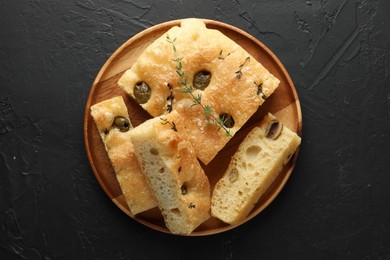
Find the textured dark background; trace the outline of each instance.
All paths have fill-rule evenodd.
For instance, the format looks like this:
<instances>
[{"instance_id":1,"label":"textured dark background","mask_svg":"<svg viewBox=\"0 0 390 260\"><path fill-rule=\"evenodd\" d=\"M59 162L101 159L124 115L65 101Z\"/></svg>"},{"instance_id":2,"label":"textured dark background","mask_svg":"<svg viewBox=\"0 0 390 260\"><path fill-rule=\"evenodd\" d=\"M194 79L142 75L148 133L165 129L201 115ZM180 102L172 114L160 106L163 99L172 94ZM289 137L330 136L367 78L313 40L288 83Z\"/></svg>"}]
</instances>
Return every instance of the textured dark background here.
<instances>
[{"instance_id":1,"label":"textured dark background","mask_svg":"<svg viewBox=\"0 0 390 260\"><path fill-rule=\"evenodd\" d=\"M390 259L390 5L390 1L343 0L257 1L252 0L208 1L73 0L69 1L37 0L0 0L0 259L261 259ZM214 236L187 238L158 233L134 221L119 210L108 198L98 184L91 170L85 153L83 135L83 120L85 104L92 82L106 59L131 36L151 26L165 21L185 17L198 17L218 20L242 28L267 45L282 61L294 81L301 102L303 117L303 141L297 165L288 183L276 200L259 216L234 230Z\"/></svg>"}]
</instances>

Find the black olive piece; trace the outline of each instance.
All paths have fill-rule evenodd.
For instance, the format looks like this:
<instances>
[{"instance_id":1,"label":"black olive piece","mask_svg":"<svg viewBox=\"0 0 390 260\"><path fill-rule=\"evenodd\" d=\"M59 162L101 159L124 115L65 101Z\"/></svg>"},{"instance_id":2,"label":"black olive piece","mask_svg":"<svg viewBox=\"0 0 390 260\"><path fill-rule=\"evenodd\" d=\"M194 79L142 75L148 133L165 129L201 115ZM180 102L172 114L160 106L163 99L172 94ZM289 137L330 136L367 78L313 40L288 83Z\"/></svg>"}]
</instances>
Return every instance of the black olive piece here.
<instances>
[{"instance_id":1,"label":"black olive piece","mask_svg":"<svg viewBox=\"0 0 390 260\"><path fill-rule=\"evenodd\" d=\"M230 172L228 176L229 181L231 182L235 182L238 178L239 173L237 169L238 168L233 168Z\"/></svg>"},{"instance_id":2,"label":"black olive piece","mask_svg":"<svg viewBox=\"0 0 390 260\"><path fill-rule=\"evenodd\" d=\"M219 117L222 121L223 125L228 128L233 128L235 123L233 118L230 114L226 113L221 113Z\"/></svg>"},{"instance_id":3,"label":"black olive piece","mask_svg":"<svg viewBox=\"0 0 390 260\"><path fill-rule=\"evenodd\" d=\"M209 85L211 78L211 73L208 71L202 70L195 74L193 81L193 84L194 88L198 89L203 90Z\"/></svg>"},{"instance_id":4,"label":"black olive piece","mask_svg":"<svg viewBox=\"0 0 390 260\"><path fill-rule=\"evenodd\" d=\"M187 193L187 188L185 184L184 183L181 187L181 191L182 195L186 195Z\"/></svg>"},{"instance_id":5,"label":"black olive piece","mask_svg":"<svg viewBox=\"0 0 390 260\"><path fill-rule=\"evenodd\" d=\"M143 104L147 102L150 98L151 94L151 90L150 87L146 83L142 81L135 84L133 91L133 93L135 97L136 102L139 104Z\"/></svg>"},{"instance_id":6,"label":"black olive piece","mask_svg":"<svg viewBox=\"0 0 390 260\"><path fill-rule=\"evenodd\" d=\"M130 129L130 125L128 120L125 118L121 116L119 116L114 118L113 126L117 127L121 132L126 132Z\"/></svg>"}]
</instances>

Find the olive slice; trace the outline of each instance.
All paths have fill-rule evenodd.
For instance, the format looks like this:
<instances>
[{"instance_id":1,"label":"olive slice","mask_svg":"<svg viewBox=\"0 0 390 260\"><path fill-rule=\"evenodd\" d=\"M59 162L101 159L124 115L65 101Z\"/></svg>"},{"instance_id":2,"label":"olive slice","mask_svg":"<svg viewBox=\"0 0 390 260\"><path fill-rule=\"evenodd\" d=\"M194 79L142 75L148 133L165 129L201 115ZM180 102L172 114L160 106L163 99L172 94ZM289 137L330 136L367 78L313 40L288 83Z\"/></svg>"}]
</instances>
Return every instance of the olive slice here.
<instances>
[{"instance_id":1,"label":"olive slice","mask_svg":"<svg viewBox=\"0 0 390 260\"><path fill-rule=\"evenodd\" d=\"M185 184L184 183L181 187L181 191L182 195L186 195L187 193L187 188Z\"/></svg>"},{"instance_id":2,"label":"olive slice","mask_svg":"<svg viewBox=\"0 0 390 260\"><path fill-rule=\"evenodd\" d=\"M265 133L267 138L276 139L281 133L283 126L283 124L279 122L280 121L276 119L272 119L267 125Z\"/></svg>"},{"instance_id":3,"label":"olive slice","mask_svg":"<svg viewBox=\"0 0 390 260\"><path fill-rule=\"evenodd\" d=\"M150 151L150 153L154 155L158 155L158 150L154 148L151 148Z\"/></svg>"},{"instance_id":4,"label":"olive slice","mask_svg":"<svg viewBox=\"0 0 390 260\"><path fill-rule=\"evenodd\" d=\"M151 94L151 90L147 83L146 83L142 81L135 84L133 91L134 96L137 103L139 104L143 104L147 102L150 98Z\"/></svg>"},{"instance_id":5,"label":"olive slice","mask_svg":"<svg viewBox=\"0 0 390 260\"><path fill-rule=\"evenodd\" d=\"M233 118L230 114L226 113L221 113L219 117L222 121L223 125L228 128L233 128L235 123Z\"/></svg>"},{"instance_id":6,"label":"olive slice","mask_svg":"<svg viewBox=\"0 0 390 260\"><path fill-rule=\"evenodd\" d=\"M239 173L237 169L236 168L232 168L230 172L229 173L228 178L230 182L235 182L238 178Z\"/></svg>"},{"instance_id":7,"label":"olive slice","mask_svg":"<svg viewBox=\"0 0 390 260\"><path fill-rule=\"evenodd\" d=\"M211 73L208 71L202 70L195 74L193 81L193 84L194 88L198 89L203 90L209 85L211 78Z\"/></svg>"},{"instance_id":8,"label":"olive slice","mask_svg":"<svg viewBox=\"0 0 390 260\"><path fill-rule=\"evenodd\" d=\"M117 128L122 132L126 132L130 129L130 125L128 120L125 118L121 116L119 116L114 118L113 126Z\"/></svg>"}]
</instances>

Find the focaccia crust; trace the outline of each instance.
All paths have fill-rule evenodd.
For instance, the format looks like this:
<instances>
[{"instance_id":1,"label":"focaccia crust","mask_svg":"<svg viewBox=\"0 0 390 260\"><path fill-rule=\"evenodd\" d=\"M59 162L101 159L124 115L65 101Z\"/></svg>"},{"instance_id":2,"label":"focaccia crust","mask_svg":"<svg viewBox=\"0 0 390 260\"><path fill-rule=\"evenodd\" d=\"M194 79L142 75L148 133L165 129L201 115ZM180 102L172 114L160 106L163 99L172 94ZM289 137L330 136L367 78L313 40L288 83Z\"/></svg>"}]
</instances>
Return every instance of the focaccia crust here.
<instances>
[{"instance_id":1,"label":"focaccia crust","mask_svg":"<svg viewBox=\"0 0 390 260\"><path fill-rule=\"evenodd\" d=\"M196 74L201 71L208 71L211 75L210 84L203 90L197 89L192 92L194 97L201 97L201 103L205 106L211 107L213 115L218 118L225 113L231 115L234 120L234 127L228 129L232 137L241 128L278 86L279 80L275 77L259 62L239 45L218 30L208 29L203 21L199 19L184 19L179 26L173 27L147 47L130 69L125 72L118 82L119 86L135 99L134 87L137 83L144 82L148 85L151 91L150 100L140 105L151 115L155 117L167 114L172 110L176 110L187 119L183 122L176 122L179 128L185 127L190 135L198 144L191 142L199 159L207 165L225 145L229 139L225 137L223 131L218 134L213 133L220 131L219 126L204 120L205 116L193 104L193 97L188 93L183 93L183 80L187 81L186 85L190 87ZM198 145L211 142L216 145Z\"/></svg>"}]
</instances>

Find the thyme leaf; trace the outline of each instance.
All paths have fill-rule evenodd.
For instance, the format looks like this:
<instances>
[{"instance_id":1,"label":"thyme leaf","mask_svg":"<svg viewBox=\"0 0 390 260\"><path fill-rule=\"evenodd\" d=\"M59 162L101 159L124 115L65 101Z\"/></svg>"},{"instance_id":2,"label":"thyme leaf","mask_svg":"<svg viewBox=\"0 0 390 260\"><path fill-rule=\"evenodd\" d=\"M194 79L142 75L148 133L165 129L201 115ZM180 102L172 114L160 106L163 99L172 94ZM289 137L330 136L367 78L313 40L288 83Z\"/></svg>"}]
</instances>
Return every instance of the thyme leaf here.
<instances>
[{"instance_id":1,"label":"thyme leaf","mask_svg":"<svg viewBox=\"0 0 390 260\"><path fill-rule=\"evenodd\" d=\"M220 50L219 54L218 59L223 60L228 56L232 53L228 53L224 58L223 55L223 50Z\"/></svg>"},{"instance_id":2,"label":"thyme leaf","mask_svg":"<svg viewBox=\"0 0 390 260\"><path fill-rule=\"evenodd\" d=\"M174 44L177 38L171 39L168 33L166 36L167 41L172 44L172 45L174 52L176 52L176 48L175 44Z\"/></svg>"},{"instance_id":3,"label":"thyme leaf","mask_svg":"<svg viewBox=\"0 0 390 260\"><path fill-rule=\"evenodd\" d=\"M201 104L201 94L198 94L198 96L196 96L193 98L193 102L194 104L192 105L197 105Z\"/></svg>"},{"instance_id":4,"label":"thyme leaf","mask_svg":"<svg viewBox=\"0 0 390 260\"><path fill-rule=\"evenodd\" d=\"M204 108L203 113L206 115L210 115L212 113L212 109L211 106L207 105L205 105Z\"/></svg>"}]
</instances>

